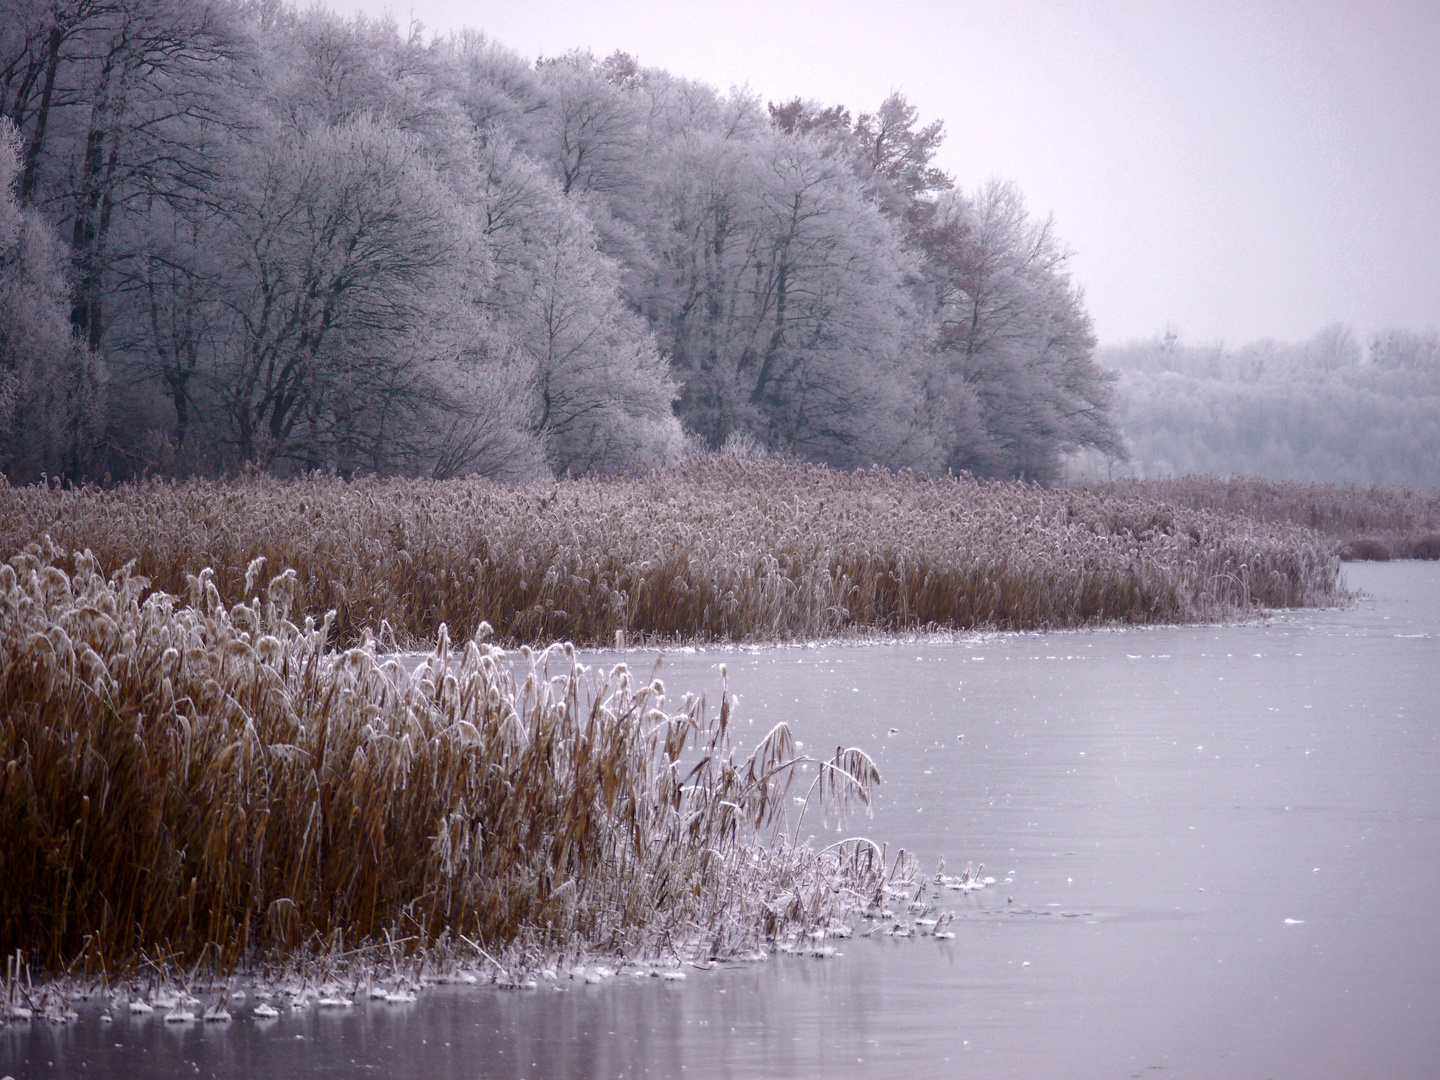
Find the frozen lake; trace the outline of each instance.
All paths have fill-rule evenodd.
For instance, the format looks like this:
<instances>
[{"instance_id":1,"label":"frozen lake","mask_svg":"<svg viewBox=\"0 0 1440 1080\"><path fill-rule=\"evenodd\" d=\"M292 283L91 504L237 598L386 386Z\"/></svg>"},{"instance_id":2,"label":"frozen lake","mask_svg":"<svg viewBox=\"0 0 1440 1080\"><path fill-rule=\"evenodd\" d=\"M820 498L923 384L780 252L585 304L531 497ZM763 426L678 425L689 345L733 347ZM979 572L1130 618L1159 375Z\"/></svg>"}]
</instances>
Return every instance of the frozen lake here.
<instances>
[{"instance_id":1,"label":"frozen lake","mask_svg":"<svg viewBox=\"0 0 1440 1080\"><path fill-rule=\"evenodd\" d=\"M885 778L872 820L851 820L844 828L918 852L927 874L942 854L952 874L972 859L1000 882L968 897L942 889L939 905L956 913L955 940L850 940L837 960L779 957L767 963L692 974L685 983L630 979L525 993L439 988L410 1006L363 1005L340 1014L311 1011L260 1024L243 1008L225 1029L122 1019L103 1027L90 1010L76 1026L14 1025L0 1029L0 1073L17 1077L575 1077L849 1077L956 1075L971 1077L1434 1077L1440 1042L1440 563L1350 564L1345 577L1372 596L1348 611L1282 613L1265 625L997 635L957 642L670 654L660 674L671 691L704 690L717 702L721 662L758 737L780 718L819 755L841 743L871 750ZM814 820L816 843L828 843L834 825ZM650 656L629 654L631 666L647 672Z\"/></svg>"}]
</instances>

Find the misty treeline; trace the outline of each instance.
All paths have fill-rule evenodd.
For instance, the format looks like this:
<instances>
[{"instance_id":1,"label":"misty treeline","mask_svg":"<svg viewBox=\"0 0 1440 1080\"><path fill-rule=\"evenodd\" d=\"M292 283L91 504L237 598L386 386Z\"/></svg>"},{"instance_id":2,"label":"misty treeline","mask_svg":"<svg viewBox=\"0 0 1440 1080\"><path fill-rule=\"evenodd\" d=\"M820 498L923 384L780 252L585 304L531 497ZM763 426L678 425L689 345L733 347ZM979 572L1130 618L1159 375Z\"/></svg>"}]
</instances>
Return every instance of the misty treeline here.
<instances>
[{"instance_id":1,"label":"misty treeline","mask_svg":"<svg viewBox=\"0 0 1440 1080\"><path fill-rule=\"evenodd\" d=\"M1128 441L1132 461L1120 464L1092 451L1077 458L1078 471L1091 477L1212 475L1440 488L1440 333L1393 329L1377 333L1364 345L1349 327L1334 324L1298 345L1265 341L1236 349L1182 344L1175 336L1096 351L1096 361L1118 375L1116 417Z\"/></svg>"},{"instance_id":2,"label":"misty treeline","mask_svg":"<svg viewBox=\"0 0 1440 1080\"><path fill-rule=\"evenodd\" d=\"M744 90L724 93L616 54L602 61L583 51L530 64L476 32L440 37L264 0L0 0L0 469L12 479L327 470L441 477L472 472L504 478L642 469L702 449L773 451L844 467L869 464L1049 480L1079 447L1120 454L1109 376L1093 363L1092 326L1051 223L1032 219L1013 184L960 192L932 163L943 132L898 94L862 115L801 100L769 106Z\"/></svg>"}]
</instances>

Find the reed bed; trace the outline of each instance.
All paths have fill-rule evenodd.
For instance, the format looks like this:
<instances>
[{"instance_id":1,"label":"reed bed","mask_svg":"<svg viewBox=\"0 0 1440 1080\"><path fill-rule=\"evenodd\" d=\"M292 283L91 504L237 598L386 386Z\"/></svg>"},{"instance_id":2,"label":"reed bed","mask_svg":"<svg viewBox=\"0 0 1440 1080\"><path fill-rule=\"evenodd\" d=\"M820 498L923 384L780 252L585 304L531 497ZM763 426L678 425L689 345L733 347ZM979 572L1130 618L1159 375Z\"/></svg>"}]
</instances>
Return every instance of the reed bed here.
<instances>
[{"instance_id":1,"label":"reed bed","mask_svg":"<svg viewBox=\"0 0 1440 1080\"><path fill-rule=\"evenodd\" d=\"M850 841L819 853L796 843L787 830L799 797L815 814L866 801L879 776L866 754L846 748L823 760L798 755L786 726L777 726L748 754L736 748L728 693L714 714L689 698L672 711L660 681L638 679L625 667L587 672L567 645L513 655L475 637L454 650L442 625L433 655L411 674L367 637L343 652L329 648L332 620L294 617L300 577L289 569L261 584L262 564L251 563L227 604L209 570L188 577L182 597L158 589L126 567L107 577L92 553L67 554L45 541L0 564L0 952L93 978L143 965L202 964L220 972L282 956L413 953L446 942L521 966L585 948L623 955L732 954L784 931L824 924L846 904L881 904L893 866L868 841ZM236 489L276 500L346 495L340 485L259 486ZM146 487L117 500L167 498L180 491L226 497L228 489Z\"/></svg>"},{"instance_id":2,"label":"reed bed","mask_svg":"<svg viewBox=\"0 0 1440 1080\"><path fill-rule=\"evenodd\" d=\"M1440 489L1377 486L1201 476L1188 476L1174 479L1124 480L1086 486L1079 489L1103 497L1161 500L1178 507L1244 515L1260 522L1306 527L1325 538L1343 559L1407 558L1440 559Z\"/></svg>"},{"instance_id":3,"label":"reed bed","mask_svg":"<svg viewBox=\"0 0 1440 1080\"><path fill-rule=\"evenodd\" d=\"M296 610L333 614L335 640L353 645L371 628L389 645L433 641L442 623L462 640L487 623L504 645L566 640L585 645L610 645L622 631L628 640L775 641L932 629L1068 627L1109 622L1153 623L1210 620L1257 608L1334 603L1338 568L1330 548L1295 523L1260 523L1233 512L1163 500L1150 490L1049 490L1024 484L870 471L850 474L787 462L703 458L640 477L508 486L476 479L444 481L338 479L147 482L114 488L0 487L0 553L19 551L46 536L65 549L92 551L106 571L129 564L162 592L184 593L188 578L213 568L210 583L227 604L243 599L246 569L255 558L296 571Z\"/></svg>"}]
</instances>

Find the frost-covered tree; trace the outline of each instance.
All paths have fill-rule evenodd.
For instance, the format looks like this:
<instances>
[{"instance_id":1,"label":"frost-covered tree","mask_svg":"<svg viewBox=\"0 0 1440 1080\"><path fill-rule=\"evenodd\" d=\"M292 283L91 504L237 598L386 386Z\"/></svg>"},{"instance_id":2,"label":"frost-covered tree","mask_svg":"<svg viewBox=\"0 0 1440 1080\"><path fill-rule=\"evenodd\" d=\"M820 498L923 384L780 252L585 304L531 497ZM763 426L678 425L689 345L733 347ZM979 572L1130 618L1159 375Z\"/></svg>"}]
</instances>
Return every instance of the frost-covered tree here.
<instances>
[{"instance_id":1,"label":"frost-covered tree","mask_svg":"<svg viewBox=\"0 0 1440 1080\"><path fill-rule=\"evenodd\" d=\"M634 173L636 150L642 139L637 103L624 82L632 71L616 76L616 63L608 68L587 52L576 51L554 59L543 59L537 64L544 104L536 119L533 152L552 169L564 195L599 192L613 197L639 183Z\"/></svg>"},{"instance_id":2,"label":"frost-covered tree","mask_svg":"<svg viewBox=\"0 0 1440 1080\"><path fill-rule=\"evenodd\" d=\"M896 231L864 194L848 166L814 137L770 132L751 140L704 134L679 140L656 180L652 201L659 216L657 275L645 288L646 308L684 386L680 412L688 427L715 448L737 430L773 448L837 464L892 462L905 457L913 426L918 378L908 346L911 308L904 281L908 266Z\"/></svg>"},{"instance_id":3,"label":"frost-covered tree","mask_svg":"<svg viewBox=\"0 0 1440 1080\"><path fill-rule=\"evenodd\" d=\"M948 435L948 465L980 474L1048 481L1060 476L1063 455L1086 447L1123 457L1123 441L1112 419L1113 379L1093 362L1095 339L1081 293L1068 276L1068 253L1054 235L1052 221L1032 222L1015 185L995 182L971 197L954 191L941 195L917 236L925 254L926 297L937 328L936 362L942 381L937 391L940 402L953 399L954 424Z\"/></svg>"},{"instance_id":4,"label":"frost-covered tree","mask_svg":"<svg viewBox=\"0 0 1440 1080\"><path fill-rule=\"evenodd\" d=\"M96 456L103 385L102 373L87 349L73 338L68 320L69 299L57 245L39 214L20 205L18 190L23 172L22 142L11 121L0 118L0 472L16 481L34 480L42 474L79 478Z\"/></svg>"},{"instance_id":5,"label":"frost-covered tree","mask_svg":"<svg viewBox=\"0 0 1440 1080\"><path fill-rule=\"evenodd\" d=\"M534 430L544 438L552 465L559 472L615 471L659 464L683 451L682 432L670 406L677 392L664 359L644 322L625 307L620 295L618 266L598 250L594 231L574 200L565 196L555 180L517 152L508 141L492 133L480 153L479 219L495 268L493 284L482 298L499 331L507 335L532 372Z\"/></svg>"},{"instance_id":6,"label":"frost-covered tree","mask_svg":"<svg viewBox=\"0 0 1440 1080\"><path fill-rule=\"evenodd\" d=\"M829 159L848 161L869 202L897 225L909 260L919 271L910 278L917 336L929 336L918 366L920 394L913 430L927 430L931 461L936 447L945 466L986 474L1048 480L1059 476L1062 457L1078 447L1095 447L1123 456L1123 446L1112 421L1107 376L1091 362L1094 341L1080 291L1070 283L1066 253L1049 222L1032 223L1013 184L994 183L970 197L953 191L951 178L933 164L944 133L940 120L921 125L917 108L895 92L872 113L862 113L852 122L848 111L798 99L768 110L778 131L812 140ZM927 460L913 439L905 448L919 463Z\"/></svg>"},{"instance_id":7,"label":"frost-covered tree","mask_svg":"<svg viewBox=\"0 0 1440 1080\"><path fill-rule=\"evenodd\" d=\"M854 129L860 158L868 172L871 185L881 205L890 213L900 216L912 214L921 200L929 194L950 189L953 185L951 178L932 164L944 136L944 121L936 120L919 127L919 111L900 92L892 92L873 114L863 113L858 117Z\"/></svg>"},{"instance_id":8,"label":"frost-covered tree","mask_svg":"<svg viewBox=\"0 0 1440 1080\"><path fill-rule=\"evenodd\" d=\"M1440 336L1395 328L1375 335L1366 354L1350 328L1336 324L1299 343L1261 341L1234 348L1184 343L1176 336L1099 350L1096 357L1117 376L1117 419L1132 449L1132 461L1118 471L1127 475L1162 476L1196 473L1261 476L1276 479L1440 487ZM1082 458L1072 464L1078 474L1103 476L1115 471L1112 465Z\"/></svg>"},{"instance_id":9,"label":"frost-covered tree","mask_svg":"<svg viewBox=\"0 0 1440 1080\"><path fill-rule=\"evenodd\" d=\"M892 92L874 113L862 113L852 121L850 111L841 106L826 106L796 98L785 104L768 106L770 117L776 128L790 135L807 135L817 138L828 151L848 159L872 199L888 216L905 219L922 208L927 197L954 186L950 177L932 163L944 138L944 121L935 120L919 127L919 111L900 92Z\"/></svg>"},{"instance_id":10,"label":"frost-covered tree","mask_svg":"<svg viewBox=\"0 0 1440 1080\"><path fill-rule=\"evenodd\" d=\"M0 108L20 132L15 198L46 221L63 251L69 322L108 373L111 409L89 442L106 446L106 468L220 471L249 463L279 471L319 467L444 475L473 470L508 476L640 468L675 456L693 439L714 448L736 440L841 466L878 463L1047 477L1065 447L1104 443L1108 405L1088 363L1089 325L1054 238L991 198L955 196L933 161L944 131L898 94L860 115L799 100L766 111L749 92L723 93L616 53L600 61L583 50L531 64L475 32L428 39L419 27L245 0L0 0ZM966 290L985 328L957 332Z\"/></svg>"},{"instance_id":11,"label":"frost-covered tree","mask_svg":"<svg viewBox=\"0 0 1440 1080\"><path fill-rule=\"evenodd\" d=\"M500 130L516 133L527 122L526 118L544 107L539 77L534 69L517 54L475 30L463 30L437 41L432 48L440 62L437 69L446 81L454 100L475 131Z\"/></svg>"},{"instance_id":12,"label":"frost-covered tree","mask_svg":"<svg viewBox=\"0 0 1440 1080\"><path fill-rule=\"evenodd\" d=\"M403 375L412 335L435 319L451 301L455 276L470 253L475 234L413 137L380 120L361 118L299 134L279 130L255 146L224 201L225 215L207 232L216 250L215 351L207 377L239 461L270 465L288 458L307 465L329 464L336 456L361 450L374 433L373 406L412 385Z\"/></svg>"},{"instance_id":13,"label":"frost-covered tree","mask_svg":"<svg viewBox=\"0 0 1440 1080\"><path fill-rule=\"evenodd\" d=\"M1411 374L1432 393L1440 391L1440 333L1433 329L1424 333L1398 328L1376 334L1370 345L1370 360L1378 370L1389 372L1403 372Z\"/></svg>"},{"instance_id":14,"label":"frost-covered tree","mask_svg":"<svg viewBox=\"0 0 1440 1080\"><path fill-rule=\"evenodd\" d=\"M4 110L19 130L24 145L20 200L40 209L68 241L72 298L71 321L92 350L106 345L110 311L135 245L137 225L157 203L182 204L204 188L212 172L211 130L226 123L226 70L239 43L234 34L235 7L217 0L5 0L1 48L6 66L0 74Z\"/></svg>"}]
</instances>

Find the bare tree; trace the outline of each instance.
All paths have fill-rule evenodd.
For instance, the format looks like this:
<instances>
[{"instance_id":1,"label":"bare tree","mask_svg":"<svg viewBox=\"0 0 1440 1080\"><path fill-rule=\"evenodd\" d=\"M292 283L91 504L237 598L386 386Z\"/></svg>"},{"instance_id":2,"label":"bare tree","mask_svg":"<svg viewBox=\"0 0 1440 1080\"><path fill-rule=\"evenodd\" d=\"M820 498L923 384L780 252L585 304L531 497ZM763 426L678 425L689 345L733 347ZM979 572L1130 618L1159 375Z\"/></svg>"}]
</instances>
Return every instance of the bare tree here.
<instances>
[{"instance_id":1,"label":"bare tree","mask_svg":"<svg viewBox=\"0 0 1440 1080\"><path fill-rule=\"evenodd\" d=\"M223 218L208 235L228 263L216 302L220 347L208 376L212 392L227 418L236 459L268 466L286 457L309 466L353 445L368 393L397 390L390 367L397 342L426 320L433 304L449 304L445 279L467 251L467 225L413 138L380 121L363 118L297 136L279 131L255 149L248 168L239 172L225 201Z\"/></svg>"},{"instance_id":2,"label":"bare tree","mask_svg":"<svg viewBox=\"0 0 1440 1080\"><path fill-rule=\"evenodd\" d=\"M20 205L18 190L23 172L22 142L9 119L0 119L0 472L19 482L36 479L42 474L77 477L96 455L103 379L95 359L71 335L67 318L68 296L57 246L39 215Z\"/></svg>"},{"instance_id":3,"label":"bare tree","mask_svg":"<svg viewBox=\"0 0 1440 1080\"><path fill-rule=\"evenodd\" d=\"M71 322L93 350L104 346L108 329L106 303L126 262L134 255L132 223L158 201L184 203L212 177L207 126L223 123L227 86L222 74L235 46L230 7L219 3L184 4L177 0L8 0L16 16L6 44L5 110L21 131L25 146L20 194L60 227L69 240L72 286Z\"/></svg>"}]
</instances>

